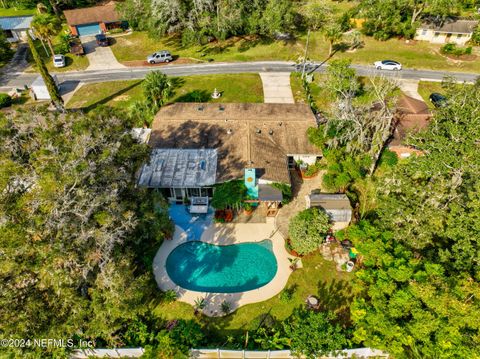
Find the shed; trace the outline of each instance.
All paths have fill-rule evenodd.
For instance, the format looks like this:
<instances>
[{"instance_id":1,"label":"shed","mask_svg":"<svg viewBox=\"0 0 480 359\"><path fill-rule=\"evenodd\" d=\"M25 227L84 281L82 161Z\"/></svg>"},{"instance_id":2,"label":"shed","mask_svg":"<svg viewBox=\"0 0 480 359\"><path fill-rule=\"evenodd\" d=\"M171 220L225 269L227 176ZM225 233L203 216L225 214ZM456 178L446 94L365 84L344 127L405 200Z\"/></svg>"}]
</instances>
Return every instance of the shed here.
<instances>
[{"instance_id":1,"label":"shed","mask_svg":"<svg viewBox=\"0 0 480 359\"><path fill-rule=\"evenodd\" d=\"M310 208L314 207L321 208L327 213L334 224L334 229L341 229L346 227L350 223L352 216L352 208L348 197L344 194L313 193L306 196L306 208Z\"/></svg>"},{"instance_id":2,"label":"shed","mask_svg":"<svg viewBox=\"0 0 480 359\"><path fill-rule=\"evenodd\" d=\"M4 33L6 37L8 42L15 42L25 40L27 36L33 16L15 16L11 17L0 17L0 27Z\"/></svg>"},{"instance_id":3,"label":"shed","mask_svg":"<svg viewBox=\"0 0 480 359\"><path fill-rule=\"evenodd\" d=\"M46 85L42 77L38 76L34 81L31 86L32 95L35 100L49 100L51 99ZM52 76L58 87L58 81L56 75Z\"/></svg>"},{"instance_id":4,"label":"shed","mask_svg":"<svg viewBox=\"0 0 480 359\"><path fill-rule=\"evenodd\" d=\"M70 10L65 10L64 14L72 34L76 36L84 36L93 35L107 31L113 28L121 27L122 22L119 14L116 10L116 3L112 1L104 5L90 7Z\"/></svg>"}]
</instances>

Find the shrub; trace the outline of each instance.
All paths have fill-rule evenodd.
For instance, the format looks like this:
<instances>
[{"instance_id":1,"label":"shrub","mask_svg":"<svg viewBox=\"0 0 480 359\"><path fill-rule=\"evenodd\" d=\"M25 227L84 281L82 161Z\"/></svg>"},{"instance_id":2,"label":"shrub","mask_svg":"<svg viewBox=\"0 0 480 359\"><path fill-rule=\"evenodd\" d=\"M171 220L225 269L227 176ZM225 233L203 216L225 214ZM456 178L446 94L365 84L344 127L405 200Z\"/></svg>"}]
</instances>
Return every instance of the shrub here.
<instances>
[{"instance_id":1,"label":"shrub","mask_svg":"<svg viewBox=\"0 0 480 359\"><path fill-rule=\"evenodd\" d=\"M276 183L271 183L270 186L279 190L282 192L282 198L283 196L282 203L283 205L287 204L291 201L292 197L292 193L291 186L284 183L274 182Z\"/></svg>"},{"instance_id":2,"label":"shrub","mask_svg":"<svg viewBox=\"0 0 480 359\"><path fill-rule=\"evenodd\" d=\"M455 51L456 47L455 44L449 43L441 47L441 53L447 54L451 54Z\"/></svg>"},{"instance_id":3,"label":"shrub","mask_svg":"<svg viewBox=\"0 0 480 359\"><path fill-rule=\"evenodd\" d=\"M472 47L470 46L466 48L459 48L454 44L450 43L443 45L440 51L444 54L448 54L453 55L458 57L463 55L466 54L468 55L472 53Z\"/></svg>"},{"instance_id":4,"label":"shrub","mask_svg":"<svg viewBox=\"0 0 480 359\"><path fill-rule=\"evenodd\" d=\"M293 250L302 255L315 251L322 242L327 232L330 227L328 215L323 211L321 211L317 208L310 208L300 212L296 216L291 219L288 232Z\"/></svg>"},{"instance_id":5,"label":"shrub","mask_svg":"<svg viewBox=\"0 0 480 359\"><path fill-rule=\"evenodd\" d=\"M2 108L11 106L12 102L12 98L8 94L2 93L0 93L0 108Z\"/></svg>"},{"instance_id":6,"label":"shrub","mask_svg":"<svg viewBox=\"0 0 480 359\"><path fill-rule=\"evenodd\" d=\"M241 207L243 201L246 197L247 189L244 183L240 179L235 181L228 181L216 186L211 203L212 207L216 209L222 209L233 208L237 209Z\"/></svg>"},{"instance_id":7,"label":"shrub","mask_svg":"<svg viewBox=\"0 0 480 359\"><path fill-rule=\"evenodd\" d=\"M227 301L223 301L221 304L221 309L224 314L229 314L231 311L231 303Z\"/></svg>"},{"instance_id":8,"label":"shrub","mask_svg":"<svg viewBox=\"0 0 480 359\"><path fill-rule=\"evenodd\" d=\"M108 33L111 34L116 34L123 33L125 30L122 28L116 28L109 30Z\"/></svg>"},{"instance_id":9,"label":"shrub","mask_svg":"<svg viewBox=\"0 0 480 359\"><path fill-rule=\"evenodd\" d=\"M393 152L389 150L385 150L382 154L379 161L379 166L385 165L389 167L391 167L395 166L398 162L398 156Z\"/></svg>"},{"instance_id":10,"label":"shrub","mask_svg":"<svg viewBox=\"0 0 480 359\"><path fill-rule=\"evenodd\" d=\"M293 299L293 295L295 292L296 289L293 285L292 287L286 288L280 293L280 300L283 302L289 302Z\"/></svg>"},{"instance_id":11,"label":"shrub","mask_svg":"<svg viewBox=\"0 0 480 359\"><path fill-rule=\"evenodd\" d=\"M168 291L164 292L162 298L164 302L168 303L173 302L177 299L177 295L175 291L173 290L166 290Z\"/></svg>"}]
</instances>

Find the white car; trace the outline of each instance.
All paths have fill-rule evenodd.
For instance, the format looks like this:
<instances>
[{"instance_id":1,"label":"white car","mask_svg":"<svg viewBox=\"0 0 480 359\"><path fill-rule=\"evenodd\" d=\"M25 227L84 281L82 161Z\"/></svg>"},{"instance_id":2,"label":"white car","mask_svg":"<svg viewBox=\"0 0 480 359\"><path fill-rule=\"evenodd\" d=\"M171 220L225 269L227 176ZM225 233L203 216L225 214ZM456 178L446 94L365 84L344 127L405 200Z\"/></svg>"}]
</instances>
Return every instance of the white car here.
<instances>
[{"instance_id":1,"label":"white car","mask_svg":"<svg viewBox=\"0 0 480 359\"><path fill-rule=\"evenodd\" d=\"M402 65L398 62L391 60L383 60L381 61L376 61L374 64L375 68L378 70L393 70L397 71L402 69Z\"/></svg>"},{"instance_id":2,"label":"white car","mask_svg":"<svg viewBox=\"0 0 480 359\"><path fill-rule=\"evenodd\" d=\"M65 60L65 56L60 54L61 55L54 55L53 58L53 63L54 67L61 68L59 67L64 67L66 64Z\"/></svg>"}]
</instances>

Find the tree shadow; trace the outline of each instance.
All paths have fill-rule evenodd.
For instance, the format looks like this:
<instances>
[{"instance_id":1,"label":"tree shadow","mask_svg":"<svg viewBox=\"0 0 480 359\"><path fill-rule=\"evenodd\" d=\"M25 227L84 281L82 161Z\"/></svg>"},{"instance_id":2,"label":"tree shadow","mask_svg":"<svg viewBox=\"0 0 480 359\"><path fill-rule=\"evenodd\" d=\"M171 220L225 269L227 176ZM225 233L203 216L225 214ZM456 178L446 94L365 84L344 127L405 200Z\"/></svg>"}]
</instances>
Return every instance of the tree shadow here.
<instances>
[{"instance_id":1,"label":"tree shadow","mask_svg":"<svg viewBox=\"0 0 480 359\"><path fill-rule=\"evenodd\" d=\"M204 90L197 89L189 92L175 99L176 102L209 102L212 100L211 95L208 91Z\"/></svg>"},{"instance_id":2,"label":"tree shadow","mask_svg":"<svg viewBox=\"0 0 480 359\"><path fill-rule=\"evenodd\" d=\"M336 313L340 322L344 325L349 325L351 321L350 316L350 305L354 298L353 289L349 281L334 279L329 282L323 281L319 281L317 288L320 307L321 310L326 311L330 311Z\"/></svg>"},{"instance_id":3,"label":"tree shadow","mask_svg":"<svg viewBox=\"0 0 480 359\"><path fill-rule=\"evenodd\" d=\"M271 38L267 37L258 36L253 39L243 38L243 40L240 45L238 49L239 52L245 52L259 45L268 45L274 42L275 40Z\"/></svg>"},{"instance_id":4,"label":"tree shadow","mask_svg":"<svg viewBox=\"0 0 480 359\"><path fill-rule=\"evenodd\" d=\"M92 110L96 107L107 103L117 97L122 95L123 94L140 85L141 82L139 81L128 86L96 102L82 109L87 112L88 112Z\"/></svg>"}]
</instances>

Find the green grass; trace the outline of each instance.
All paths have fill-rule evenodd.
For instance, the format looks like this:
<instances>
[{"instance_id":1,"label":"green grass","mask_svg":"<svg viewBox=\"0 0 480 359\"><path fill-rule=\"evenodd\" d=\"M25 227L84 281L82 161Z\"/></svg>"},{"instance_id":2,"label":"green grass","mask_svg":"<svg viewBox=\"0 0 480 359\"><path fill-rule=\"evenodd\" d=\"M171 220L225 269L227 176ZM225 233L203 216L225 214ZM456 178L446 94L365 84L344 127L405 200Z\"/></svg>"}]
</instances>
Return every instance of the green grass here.
<instances>
[{"instance_id":1,"label":"green grass","mask_svg":"<svg viewBox=\"0 0 480 359\"><path fill-rule=\"evenodd\" d=\"M306 36L301 34L296 40L288 41L276 41L251 37L237 37L201 46L197 45L188 47L182 47L177 37L170 37L156 39L150 38L146 32L135 32L131 35L117 38L115 44L111 47L118 60L122 62L145 60L146 56L158 50L165 49L180 57L206 61L248 61L277 60L296 61L304 56ZM403 40L393 39L386 41L378 41L370 37L363 37L364 46L353 52L336 52L332 58L349 58L355 63L370 65L375 61L385 59L392 59L401 62L405 68L410 68L472 72L480 71L480 61L454 61L443 56L439 51L441 45L424 42L413 42L407 43ZM309 58L316 61L324 61L328 59L328 44L320 33L315 32L310 36Z\"/></svg>"},{"instance_id":2,"label":"green grass","mask_svg":"<svg viewBox=\"0 0 480 359\"><path fill-rule=\"evenodd\" d=\"M169 102L263 102L263 89L259 74L226 74L224 75L200 75L177 78L173 78L175 85L174 94ZM90 109L101 104L119 108L126 108L133 102L143 98L141 85L141 80L129 80L127 81L115 81L83 85L74 95L67 104L67 108L85 108ZM216 87L222 94L221 99L212 99L211 94Z\"/></svg>"},{"instance_id":3,"label":"green grass","mask_svg":"<svg viewBox=\"0 0 480 359\"><path fill-rule=\"evenodd\" d=\"M433 104L430 102L429 97L431 93L436 92L438 93L445 94L445 90L442 87L442 83L440 82L432 82L420 81L418 87L418 92L422 97L425 102L430 108L434 108Z\"/></svg>"},{"instance_id":4,"label":"green grass","mask_svg":"<svg viewBox=\"0 0 480 359\"><path fill-rule=\"evenodd\" d=\"M0 8L0 16L12 16L10 17L17 16L21 16L34 15L36 11L36 9L24 9L6 8Z\"/></svg>"},{"instance_id":5,"label":"green grass","mask_svg":"<svg viewBox=\"0 0 480 359\"><path fill-rule=\"evenodd\" d=\"M247 331L257 329L258 319L261 315L268 313L280 321L284 320L292 313L293 309L303 305L308 295L315 295L319 297L323 308L335 311L347 323L349 319L349 306L353 296L350 281L354 274L336 272L334 262L325 261L320 254L316 253L302 258L303 268L292 273L287 284L287 288L296 287L292 300L288 302L281 301L278 295L266 301L247 305L240 308L226 317L214 318L203 316L198 320L218 337L224 339L228 336L241 336ZM194 319L193 309L190 305L178 302L167 304L161 304L156 307L153 314L166 319Z\"/></svg>"}]
</instances>

